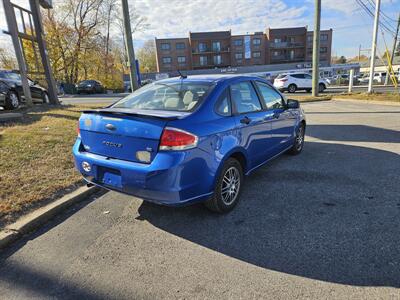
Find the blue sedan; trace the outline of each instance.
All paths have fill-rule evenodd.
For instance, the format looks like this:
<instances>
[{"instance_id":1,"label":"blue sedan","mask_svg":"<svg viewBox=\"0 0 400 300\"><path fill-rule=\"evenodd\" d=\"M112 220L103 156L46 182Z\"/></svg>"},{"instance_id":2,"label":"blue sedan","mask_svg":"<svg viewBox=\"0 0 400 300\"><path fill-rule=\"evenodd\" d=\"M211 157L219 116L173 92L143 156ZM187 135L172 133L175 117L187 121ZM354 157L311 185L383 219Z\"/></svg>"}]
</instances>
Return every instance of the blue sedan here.
<instances>
[{"instance_id":1,"label":"blue sedan","mask_svg":"<svg viewBox=\"0 0 400 300\"><path fill-rule=\"evenodd\" d=\"M174 206L203 201L209 209L222 213L230 211L238 203L244 182L244 177L257 168L283 153L299 154L303 148L306 123L304 113L296 100L286 100L269 82L257 77L228 75L224 76L208 76L204 75L166 79L149 84L106 108L84 111L79 121L78 137L73 148L76 167L87 182L109 189L136 196L145 200L161 204Z\"/></svg>"}]
</instances>

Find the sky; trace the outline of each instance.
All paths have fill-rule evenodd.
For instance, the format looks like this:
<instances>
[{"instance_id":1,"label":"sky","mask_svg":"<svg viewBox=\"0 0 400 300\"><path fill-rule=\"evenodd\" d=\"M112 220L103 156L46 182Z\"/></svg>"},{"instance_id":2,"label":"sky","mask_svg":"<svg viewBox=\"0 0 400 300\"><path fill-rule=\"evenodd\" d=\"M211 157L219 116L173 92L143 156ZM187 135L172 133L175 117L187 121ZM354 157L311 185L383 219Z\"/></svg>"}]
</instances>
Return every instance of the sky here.
<instances>
[{"instance_id":1,"label":"sky","mask_svg":"<svg viewBox=\"0 0 400 300\"><path fill-rule=\"evenodd\" d=\"M187 37L189 32L223 30L231 30L233 34L244 34L248 32L263 31L269 27L273 28L297 26L307 26L309 30L313 30L314 6L314 0L193 0L189 1L179 0L127 0L133 5L140 15L146 17L146 21L149 25L148 29L143 32L134 33L135 46L139 47L145 40L157 38L178 37ZM333 48L332 55L351 57L358 55L359 45L364 49L371 48L373 25L373 18L363 11L356 0L322 0L321 29L333 29ZM400 0L382 0L381 9L381 20L395 32L396 21L400 12ZM391 49L394 34L380 29L378 36L378 46L379 52L384 53L385 43ZM0 29L7 29L3 8L0 4ZM10 42L8 37L0 32L0 42L2 47ZM12 0L13 2L22 6L28 7L28 0ZM374 0L361 0L373 11ZM368 51L361 53L368 55Z\"/></svg>"}]
</instances>

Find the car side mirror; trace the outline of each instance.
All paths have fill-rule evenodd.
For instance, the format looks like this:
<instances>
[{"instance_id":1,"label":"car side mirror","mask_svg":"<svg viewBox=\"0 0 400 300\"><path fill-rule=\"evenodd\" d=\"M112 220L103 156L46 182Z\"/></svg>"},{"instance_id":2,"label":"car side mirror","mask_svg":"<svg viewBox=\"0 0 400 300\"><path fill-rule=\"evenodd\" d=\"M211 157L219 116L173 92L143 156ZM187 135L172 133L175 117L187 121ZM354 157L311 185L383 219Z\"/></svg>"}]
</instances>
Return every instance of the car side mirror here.
<instances>
[{"instance_id":1,"label":"car side mirror","mask_svg":"<svg viewBox=\"0 0 400 300\"><path fill-rule=\"evenodd\" d=\"M300 106L300 104L298 100L288 99L287 102L287 108L290 109L298 109Z\"/></svg>"}]
</instances>

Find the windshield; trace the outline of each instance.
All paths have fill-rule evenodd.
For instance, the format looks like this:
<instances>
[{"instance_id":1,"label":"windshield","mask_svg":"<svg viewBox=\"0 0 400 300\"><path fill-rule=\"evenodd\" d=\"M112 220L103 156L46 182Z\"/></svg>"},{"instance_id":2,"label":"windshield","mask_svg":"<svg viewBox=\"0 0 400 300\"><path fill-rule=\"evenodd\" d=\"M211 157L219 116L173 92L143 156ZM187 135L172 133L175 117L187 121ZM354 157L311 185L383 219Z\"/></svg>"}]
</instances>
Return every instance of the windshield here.
<instances>
[{"instance_id":1,"label":"windshield","mask_svg":"<svg viewBox=\"0 0 400 300\"><path fill-rule=\"evenodd\" d=\"M171 83L166 83L158 82L146 85L133 93L122 99L112 106L114 108L123 108L149 110L187 111L191 111L200 104L211 90L214 84L207 82L190 82L178 81Z\"/></svg>"}]
</instances>

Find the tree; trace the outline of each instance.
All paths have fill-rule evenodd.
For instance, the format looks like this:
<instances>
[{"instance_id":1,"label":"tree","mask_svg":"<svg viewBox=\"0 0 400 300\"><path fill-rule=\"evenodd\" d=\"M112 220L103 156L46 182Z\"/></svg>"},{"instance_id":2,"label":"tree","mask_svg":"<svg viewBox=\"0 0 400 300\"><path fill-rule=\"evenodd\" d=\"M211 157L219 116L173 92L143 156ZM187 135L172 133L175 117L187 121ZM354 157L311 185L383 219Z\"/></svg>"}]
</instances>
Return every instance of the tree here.
<instances>
[{"instance_id":1,"label":"tree","mask_svg":"<svg viewBox=\"0 0 400 300\"><path fill-rule=\"evenodd\" d=\"M369 57L368 57L365 55L359 55L361 56L356 56L348 59L347 62L362 62L369 61Z\"/></svg>"},{"instance_id":2,"label":"tree","mask_svg":"<svg viewBox=\"0 0 400 300\"><path fill-rule=\"evenodd\" d=\"M345 56L342 56L338 57L332 57L332 63L337 64L344 64L348 61L347 60Z\"/></svg>"},{"instance_id":3,"label":"tree","mask_svg":"<svg viewBox=\"0 0 400 300\"><path fill-rule=\"evenodd\" d=\"M400 56L400 41L398 41L397 46L395 52L395 56Z\"/></svg>"},{"instance_id":4,"label":"tree","mask_svg":"<svg viewBox=\"0 0 400 300\"><path fill-rule=\"evenodd\" d=\"M10 51L4 48L0 48L0 68L5 69L18 69L18 65L15 57Z\"/></svg>"},{"instance_id":5,"label":"tree","mask_svg":"<svg viewBox=\"0 0 400 300\"><path fill-rule=\"evenodd\" d=\"M157 68L156 63L156 51L155 42L152 40L147 40L143 45L137 52L137 58L139 61L140 71L143 72L156 72Z\"/></svg>"}]
</instances>

